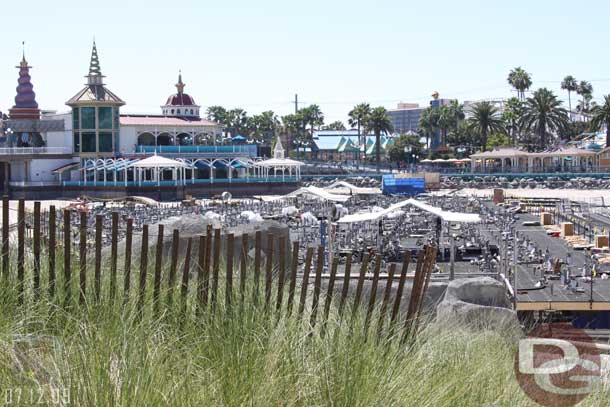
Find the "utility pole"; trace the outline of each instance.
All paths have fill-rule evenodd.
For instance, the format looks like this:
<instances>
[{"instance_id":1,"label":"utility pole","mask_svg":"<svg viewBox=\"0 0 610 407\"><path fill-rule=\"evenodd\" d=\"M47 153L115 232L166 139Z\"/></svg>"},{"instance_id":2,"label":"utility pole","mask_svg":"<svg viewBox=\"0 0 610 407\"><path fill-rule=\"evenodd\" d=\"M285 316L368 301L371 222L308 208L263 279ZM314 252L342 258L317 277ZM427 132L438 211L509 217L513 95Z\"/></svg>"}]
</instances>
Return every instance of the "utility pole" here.
<instances>
[{"instance_id":1,"label":"utility pole","mask_svg":"<svg viewBox=\"0 0 610 407\"><path fill-rule=\"evenodd\" d=\"M295 115L298 111L298 94L295 94L295 98L294 102L295 108Z\"/></svg>"}]
</instances>

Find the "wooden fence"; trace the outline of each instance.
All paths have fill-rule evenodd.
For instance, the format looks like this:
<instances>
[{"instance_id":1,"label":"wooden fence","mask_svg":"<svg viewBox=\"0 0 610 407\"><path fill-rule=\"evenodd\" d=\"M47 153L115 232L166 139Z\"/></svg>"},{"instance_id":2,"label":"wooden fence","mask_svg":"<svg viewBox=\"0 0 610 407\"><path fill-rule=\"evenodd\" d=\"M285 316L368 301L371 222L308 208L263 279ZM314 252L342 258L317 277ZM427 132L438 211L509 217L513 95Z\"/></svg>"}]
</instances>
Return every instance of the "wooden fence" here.
<instances>
[{"instance_id":1,"label":"wooden fence","mask_svg":"<svg viewBox=\"0 0 610 407\"><path fill-rule=\"evenodd\" d=\"M252 302L264 305L264 310L288 317L294 314L300 319L306 318L306 307L311 326L327 321L333 301L338 301L337 311L341 319L349 308L353 319L361 307L365 315L364 329L367 333L373 318L377 317L377 332L381 334L387 322L388 329L395 329L400 323L411 335L417 330L437 251L436 246L426 246L419 253L415 263L411 293L406 312L400 312L411 259L410 253L405 253L403 264L389 263L384 289L380 285L382 255L365 255L357 273L352 274L352 255L346 255L343 276L338 274L339 258L326 259L324 246L306 248L302 269L299 263L299 241L292 242L292 249L286 238L268 234L266 247L263 251L263 232L257 231L254 236L242 235L238 245L233 233L221 238L221 230L208 227L204 235L186 238L186 248L181 247L180 231L172 230L168 267L164 260L165 229L163 224L158 225L156 241L150 242L149 224L142 227L138 269L133 269L133 219L127 219L122 261L123 289L119 290L119 215L112 212L110 254L103 259L102 237L104 220L102 215L96 215L93 245L87 242L87 212L80 212L79 224L73 225L71 209L58 211L51 205L48 215L46 231L41 233L40 202L34 202L31 238L26 238L25 202L20 199L17 211L16 258L13 252L16 239L9 239L9 223L8 198L4 196L2 215L2 279L7 282L16 268L18 301L57 301L67 307L74 306L77 298L80 307L102 301L102 271L108 272L108 299L112 304L120 293L124 304L135 295L138 312L144 311L147 286L152 284L152 306L155 313L172 304L179 294L183 313L194 311L198 316L216 311L220 301L224 301L224 309L230 309L236 302L244 304L247 279L253 279ZM63 273L63 298L57 298L58 273ZM188 292L194 293L196 307L186 308ZM33 268L26 267L26 246L32 255ZM41 270L44 261L48 281L41 282ZM370 280L369 299L365 304L365 283ZM350 293L350 281L357 279L355 293ZM252 238L254 243L253 260L248 253ZM342 278L341 293L335 291L335 285ZM149 252L154 252L154 265L149 259ZM329 263L329 273L324 273L325 261ZM87 280L91 273L93 267L93 283ZM323 279L328 280L324 291L322 283ZM63 221L62 227L58 226L59 216ZM377 299L378 288L383 295ZM137 281L137 287L132 287L132 281ZM224 291L218 286L224 282Z\"/></svg>"}]
</instances>

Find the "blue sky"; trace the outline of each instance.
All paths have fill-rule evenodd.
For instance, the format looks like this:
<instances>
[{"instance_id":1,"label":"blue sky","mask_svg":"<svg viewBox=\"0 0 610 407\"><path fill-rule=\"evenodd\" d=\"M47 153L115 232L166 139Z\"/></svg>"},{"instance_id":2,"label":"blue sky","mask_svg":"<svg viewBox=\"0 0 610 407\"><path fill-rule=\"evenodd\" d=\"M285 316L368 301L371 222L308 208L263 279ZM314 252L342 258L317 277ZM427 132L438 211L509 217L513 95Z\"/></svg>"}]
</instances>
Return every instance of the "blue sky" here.
<instances>
[{"instance_id":1,"label":"blue sky","mask_svg":"<svg viewBox=\"0 0 610 407\"><path fill-rule=\"evenodd\" d=\"M96 39L107 86L127 102L124 113L158 113L167 96L175 91L178 69L182 69L187 92L202 106L219 105L245 108L250 114L270 109L281 115L292 112L295 92L303 103L318 103L329 121L344 120L353 105L363 101L392 108L400 101L426 103L434 89L442 96L459 100L508 97L513 93L505 81L509 70L520 65L533 75L534 89L546 85L567 100L567 94L559 89L559 82L567 73L592 82L596 101L610 92L610 55L608 51L610 5L607 1L519 0L500 2L466 0L408 1L311 0L304 2L265 0L256 1L158 0L52 1L33 0L25 2L10 1L2 7L3 58L0 67L0 111L5 111L13 105L22 40L26 42L26 52L39 105L44 109L66 110L65 102L82 87L88 67L92 37Z\"/></svg>"}]
</instances>

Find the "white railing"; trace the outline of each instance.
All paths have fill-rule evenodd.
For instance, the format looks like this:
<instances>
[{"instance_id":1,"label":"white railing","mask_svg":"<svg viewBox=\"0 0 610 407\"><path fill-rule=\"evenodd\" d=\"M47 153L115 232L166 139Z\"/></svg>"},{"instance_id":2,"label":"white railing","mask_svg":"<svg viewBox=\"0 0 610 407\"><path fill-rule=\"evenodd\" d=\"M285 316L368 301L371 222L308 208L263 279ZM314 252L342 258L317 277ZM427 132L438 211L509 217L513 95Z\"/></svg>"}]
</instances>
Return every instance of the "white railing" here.
<instances>
[{"instance_id":1,"label":"white railing","mask_svg":"<svg viewBox=\"0 0 610 407\"><path fill-rule=\"evenodd\" d=\"M10 181L10 186L22 187L35 186L43 187L46 186L56 186L60 185L60 183L56 181Z\"/></svg>"},{"instance_id":2,"label":"white railing","mask_svg":"<svg viewBox=\"0 0 610 407\"><path fill-rule=\"evenodd\" d=\"M71 154L73 150L69 147L0 147L0 155L26 155L49 154Z\"/></svg>"}]
</instances>

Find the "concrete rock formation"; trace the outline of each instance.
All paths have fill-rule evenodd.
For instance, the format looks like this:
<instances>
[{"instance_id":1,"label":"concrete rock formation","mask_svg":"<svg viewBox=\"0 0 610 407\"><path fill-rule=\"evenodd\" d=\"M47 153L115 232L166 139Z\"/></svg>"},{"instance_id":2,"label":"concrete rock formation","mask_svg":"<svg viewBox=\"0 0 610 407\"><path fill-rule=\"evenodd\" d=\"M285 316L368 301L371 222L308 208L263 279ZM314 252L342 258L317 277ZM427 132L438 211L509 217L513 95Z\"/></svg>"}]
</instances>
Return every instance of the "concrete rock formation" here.
<instances>
[{"instance_id":1,"label":"concrete rock formation","mask_svg":"<svg viewBox=\"0 0 610 407\"><path fill-rule=\"evenodd\" d=\"M510 309L510 302L507 297L504 285L496 280L489 277L479 277L475 278L459 279L449 283L444 298L437 307L437 318L441 321L457 321L479 329L491 328L492 329L505 328L516 334L520 334L521 330L516 312Z\"/></svg>"}]
</instances>

